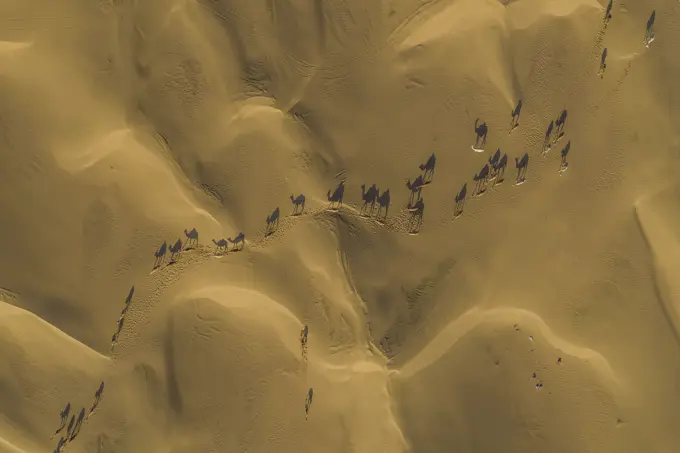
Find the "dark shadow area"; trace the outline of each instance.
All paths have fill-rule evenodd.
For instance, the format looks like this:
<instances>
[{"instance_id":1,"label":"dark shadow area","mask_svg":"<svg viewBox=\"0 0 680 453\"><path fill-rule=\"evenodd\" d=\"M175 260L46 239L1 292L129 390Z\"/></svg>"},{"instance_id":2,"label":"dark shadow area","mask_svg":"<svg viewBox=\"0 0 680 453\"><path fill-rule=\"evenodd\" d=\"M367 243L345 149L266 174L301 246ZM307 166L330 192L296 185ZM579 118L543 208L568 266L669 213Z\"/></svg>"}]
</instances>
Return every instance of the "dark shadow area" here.
<instances>
[{"instance_id":1,"label":"dark shadow area","mask_svg":"<svg viewBox=\"0 0 680 453\"><path fill-rule=\"evenodd\" d=\"M475 129L476 137L475 144L473 148L478 149L483 149L486 143L488 131L488 127L486 123L478 124L480 119L476 119L474 129Z\"/></svg>"},{"instance_id":2,"label":"dark shadow area","mask_svg":"<svg viewBox=\"0 0 680 453\"><path fill-rule=\"evenodd\" d=\"M564 109L561 113L560 115L555 122L556 128L556 133L557 135L555 139L555 143L557 143L564 135L564 127L565 127L568 114L567 109Z\"/></svg>"},{"instance_id":3,"label":"dark shadow area","mask_svg":"<svg viewBox=\"0 0 680 453\"><path fill-rule=\"evenodd\" d=\"M311 405L313 400L313 396L314 392L313 393L313 388L310 387L306 396L305 403L305 415L306 419L307 419Z\"/></svg>"},{"instance_id":4,"label":"dark shadow area","mask_svg":"<svg viewBox=\"0 0 680 453\"><path fill-rule=\"evenodd\" d=\"M69 442L73 441L79 434L83 424L85 417L85 408L82 408L79 414L72 432L68 439Z\"/></svg>"},{"instance_id":5,"label":"dark shadow area","mask_svg":"<svg viewBox=\"0 0 680 453\"><path fill-rule=\"evenodd\" d=\"M375 206L379 194L379 190L374 183L367 191L364 183L361 185L363 205L360 210L360 215L366 215L370 217L373 213Z\"/></svg>"},{"instance_id":6,"label":"dark shadow area","mask_svg":"<svg viewBox=\"0 0 680 453\"><path fill-rule=\"evenodd\" d=\"M227 242L228 241L233 245L232 250L233 251L239 251L243 250L245 243L245 236L243 232L240 232L233 240L231 237L227 238ZM238 244L240 244L240 247L238 247Z\"/></svg>"},{"instance_id":7,"label":"dark shadow area","mask_svg":"<svg viewBox=\"0 0 680 453\"><path fill-rule=\"evenodd\" d=\"M456 202L454 210L454 218L460 216L463 212L467 194L467 183L465 183L459 193L456 195L455 200Z\"/></svg>"},{"instance_id":8,"label":"dark shadow area","mask_svg":"<svg viewBox=\"0 0 680 453\"><path fill-rule=\"evenodd\" d=\"M125 300L125 304L128 305L130 304L134 295L135 290L135 286L133 285L130 290L128 295Z\"/></svg>"},{"instance_id":9,"label":"dark shadow area","mask_svg":"<svg viewBox=\"0 0 680 453\"><path fill-rule=\"evenodd\" d=\"M170 261L169 264L172 264L176 262L182 250L183 246L181 239L177 238L179 239L168 249L171 253Z\"/></svg>"},{"instance_id":10,"label":"dark shadow area","mask_svg":"<svg viewBox=\"0 0 680 453\"><path fill-rule=\"evenodd\" d=\"M95 395L93 403L86 417L87 420L92 414L93 414L97 407L101 399L104 389L104 382L102 381L99 386L95 393Z\"/></svg>"},{"instance_id":11,"label":"dark shadow area","mask_svg":"<svg viewBox=\"0 0 680 453\"><path fill-rule=\"evenodd\" d=\"M603 21L605 24L605 27L611 19L612 18L613 0L609 0L603 19Z\"/></svg>"},{"instance_id":12,"label":"dark shadow area","mask_svg":"<svg viewBox=\"0 0 680 453\"><path fill-rule=\"evenodd\" d=\"M280 211L278 206L272 213L266 217L266 222L265 237L266 237L274 233L279 223Z\"/></svg>"},{"instance_id":13,"label":"dark shadow area","mask_svg":"<svg viewBox=\"0 0 680 453\"><path fill-rule=\"evenodd\" d=\"M529 157L528 153L525 153L521 159L515 158L517 172L516 185L520 185L526 181L526 173L528 169Z\"/></svg>"},{"instance_id":14,"label":"dark shadow area","mask_svg":"<svg viewBox=\"0 0 680 453\"><path fill-rule=\"evenodd\" d=\"M417 201L412 205L409 204L407 208L410 214L408 225L408 232L411 234L416 234L419 232L423 222L424 210L425 206L423 198L419 197Z\"/></svg>"},{"instance_id":15,"label":"dark shadow area","mask_svg":"<svg viewBox=\"0 0 680 453\"><path fill-rule=\"evenodd\" d=\"M63 437L61 437L53 453L62 453L68 441L67 438Z\"/></svg>"},{"instance_id":16,"label":"dark shadow area","mask_svg":"<svg viewBox=\"0 0 680 453\"><path fill-rule=\"evenodd\" d=\"M410 193L408 205L412 204L417 194L417 199L420 199L422 187L424 184L422 175L419 175L412 183L409 178L406 183L406 187L410 190Z\"/></svg>"},{"instance_id":17,"label":"dark shadow area","mask_svg":"<svg viewBox=\"0 0 680 453\"><path fill-rule=\"evenodd\" d=\"M607 66L606 64L607 52L608 52L607 48L604 48L601 57L600 65L599 69L598 74L602 79Z\"/></svg>"},{"instance_id":18,"label":"dark shadow area","mask_svg":"<svg viewBox=\"0 0 680 453\"><path fill-rule=\"evenodd\" d=\"M568 168L567 156L568 156L570 150L571 144L571 140L569 140L564 148L562 149L561 154L561 160L559 172L561 174L565 172Z\"/></svg>"},{"instance_id":19,"label":"dark shadow area","mask_svg":"<svg viewBox=\"0 0 680 453\"><path fill-rule=\"evenodd\" d=\"M490 172L490 168L488 164L485 164L482 168L479 173L474 175L473 179L476 183L474 193L473 191L473 196L479 196L485 193L487 189L487 185L489 177Z\"/></svg>"},{"instance_id":20,"label":"dark shadow area","mask_svg":"<svg viewBox=\"0 0 680 453\"><path fill-rule=\"evenodd\" d=\"M52 436L52 438L53 438L65 428L68 417L70 415L70 411L71 407L70 402L67 402L66 406L64 408L60 413L60 425L57 430L56 430Z\"/></svg>"},{"instance_id":21,"label":"dark shadow area","mask_svg":"<svg viewBox=\"0 0 680 453\"><path fill-rule=\"evenodd\" d=\"M155 262L153 268L154 269L156 269L161 266L164 261L166 252L167 250L167 243L165 240L163 243L155 253Z\"/></svg>"},{"instance_id":22,"label":"dark shadow area","mask_svg":"<svg viewBox=\"0 0 680 453\"><path fill-rule=\"evenodd\" d=\"M388 188L379 196L377 200L378 204L378 209L377 216L379 220L381 219L380 215L383 209L385 210L382 220L384 220L387 218L390 205L391 202L390 197L390 192Z\"/></svg>"},{"instance_id":23,"label":"dark shadow area","mask_svg":"<svg viewBox=\"0 0 680 453\"><path fill-rule=\"evenodd\" d=\"M293 205L293 210L292 215L299 215L303 213L304 212L306 199L304 195L302 194L301 194L296 197L292 194L290 196L291 201Z\"/></svg>"},{"instance_id":24,"label":"dark shadow area","mask_svg":"<svg viewBox=\"0 0 680 453\"><path fill-rule=\"evenodd\" d=\"M554 125L554 121L551 121L545 133L542 154L545 155L552 147L552 136L555 124Z\"/></svg>"},{"instance_id":25,"label":"dark shadow area","mask_svg":"<svg viewBox=\"0 0 680 453\"><path fill-rule=\"evenodd\" d=\"M646 47L648 47L654 39L654 33L653 28L655 21L656 12L653 10L649 19L646 25L645 36L643 42Z\"/></svg>"},{"instance_id":26,"label":"dark shadow area","mask_svg":"<svg viewBox=\"0 0 680 453\"><path fill-rule=\"evenodd\" d=\"M511 113L511 121L510 126L509 133L511 132L519 126L519 121L521 112L522 104L522 100L520 99L514 110Z\"/></svg>"},{"instance_id":27,"label":"dark shadow area","mask_svg":"<svg viewBox=\"0 0 680 453\"><path fill-rule=\"evenodd\" d=\"M423 175L423 181L425 185L433 180L434 172L436 164L436 160L435 153L432 153L426 162L426 163L419 165L419 169L424 172Z\"/></svg>"},{"instance_id":28,"label":"dark shadow area","mask_svg":"<svg viewBox=\"0 0 680 453\"><path fill-rule=\"evenodd\" d=\"M338 209L342 207L343 200L344 196L345 182L343 179L338 185L335 189L331 195L330 189L327 194L327 198L329 202L329 206L328 209Z\"/></svg>"}]
</instances>

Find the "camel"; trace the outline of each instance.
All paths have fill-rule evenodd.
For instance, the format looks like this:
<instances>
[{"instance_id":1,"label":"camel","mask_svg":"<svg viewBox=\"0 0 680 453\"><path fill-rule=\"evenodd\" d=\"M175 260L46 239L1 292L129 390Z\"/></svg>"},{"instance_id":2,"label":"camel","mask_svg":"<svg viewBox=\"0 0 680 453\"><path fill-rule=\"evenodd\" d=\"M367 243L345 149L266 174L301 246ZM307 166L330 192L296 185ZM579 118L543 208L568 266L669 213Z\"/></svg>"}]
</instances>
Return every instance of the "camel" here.
<instances>
[{"instance_id":1,"label":"camel","mask_svg":"<svg viewBox=\"0 0 680 453\"><path fill-rule=\"evenodd\" d=\"M487 163L480 171L479 173L474 176L474 180L476 184L475 190L473 195L478 196L484 194L487 188L487 183L489 178L490 168Z\"/></svg>"},{"instance_id":2,"label":"camel","mask_svg":"<svg viewBox=\"0 0 680 453\"><path fill-rule=\"evenodd\" d=\"M604 48L601 58L600 66L599 68L598 75L602 78L603 78L605 70L606 70L606 66L607 48Z\"/></svg>"},{"instance_id":3,"label":"camel","mask_svg":"<svg viewBox=\"0 0 680 453\"><path fill-rule=\"evenodd\" d=\"M436 161L435 153L432 153L428 159L425 164L419 165L419 169L424 172L423 176L423 180L428 182L433 179ZM429 173L431 179L427 179Z\"/></svg>"},{"instance_id":4,"label":"camel","mask_svg":"<svg viewBox=\"0 0 680 453\"><path fill-rule=\"evenodd\" d=\"M486 142L488 131L488 125L484 122L478 126L479 119L476 119L475 124L475 132L477 136L476 139L475 144L473 147L474 150L483 151ZM481 139L481 144L480 142Z\"/></svg>"},{"instance_id":5,"label":"camel","mask_svg":"<svg viewBox=\"0 0 680 453\"><path fill-rule=\"evenodd\" d=\"M361 209L362 216L366 208L370 206L369 216L372 215L375 206L376 200L379 194L379 190L374 183L367 191L364 184L361 185L362 195L362 199L364 203Z\"/></svg>"},{"instance_id":6,"label":"camel","mask_svg":"<svg viewBox=\"0 0 680 453\"><path fill-rule=\"evenodd\" d=\"M266 221L266 230L265 235L267 236L273 233L275 227L279 227L278 226L280 211L278 206L271 214L267 216Z\"/></svg>"},{"instance_id":7,"label":"camel","mask_svg":"<svg viewBox=\"0 0 680 453\"><path fill-rule=\"evenodd\" d=\"M466 200L467 190L467 184L465 183L460 192L456 195L455 199L456 203L454 210L454 218L460 216L463 212L464 205Z\"/></svg>"},{"instance_id":8,"label":"camel","mask_svg":"<svg viewBox=\"0 0 680 453\"><path fill-rule=\"evenodd\" d=\"M383 208L385 209L385 213L383 219L386 219L387 217L390 204L390 193L389 189L387 189L378 197L377 201L379 205L378 210L377 216L380 217L380 213Z\"/></svg>"},{"instance_id":9,"label":"camel","mask_svg":"<svg viewBox=\"0 0 680 453\"><path fill-rule=\"evenodd\" d=\"M170 257L171 262L175 262L183 248L181 239L178 238L174 245L169 248L169 249L171 253L171 259Z\"/></svg>"},{"instance_id":10,"label":"camel","mask_svg":"<svg viewBox=\"0 0 680 453\"><path fill-rule=\"evenodd\" d=\"M511 113L511 117L512 115L511 121L509 133L510 133L516 128L519 126L519 121L522 105L522 101L520 98L517 105L513 111Z\"/></svg>"},{"instance_id":11,"label":"camel","mask_svg":"<svg viewBox=\"0 0 680 453\"><path fill-rule=\"evenodd\" d=\"M568 141L568 142L561 152L561 160L559 172L560 175L565 172L568 168L567 156L570 150L571 142L572 141Z\"/></svg>"},{"instance_id":12,"label":"camel","mask_svg":"<svg viewBox=\"0 0 680 453\"><path fill-rule=\"evenodd\" d=\"M195 228L192 228L192 230L188 232L185 228L184 233L185 234L187 238L186 243L184 248L187 249L193 244L195 246L199 245L198 244L198 237L199 237L198 233Z\"/></svg>"},{"instance_id":13,"label":"camel","mask_svg":"<svg viewBox=\"0 0 680 453\"><path fill-rule=\"evenodd\" d=\"M424 185L423 178L420 174L414 181L412 184L409 178L406 184L407 187L411 192L409 199L409 204L411 204L416 194L418 194L418 198L420 198L422 186Z\"/></svg>"},{"instance_id":14,"label":"camel","mask_svg":"<svg viewBox=\"0 0 680 453\"><path fill-rule=\"evenodd\" d=\"M507 153L503 155L495 168L496 177L494 182L494 186L500 184L504 181L504 173L507 166L508 158Z\"/></svg>"},{"instance_id":15,"label":"camel","mask_svg":"<svg viewBox=\"0 0 680 453\"><path fill-rule=\"evenodd\" d=\"M332 194L331 193L330 189L327 194L327 198L330 203L329 205L329 209L333 209L332 208L335 203L337 209L342 208L344 194L345 182L341 181Z\"/></svg>"},{"instance_id":16,"label":"camel","mask_svg":"<svg viewBox=\"0 0 680 453\"><path fill-rule=\"evenodd\" d=\"M516 158L515 157L515 161L517 170L517 174L516 185L520 185L526 181L526 173L528 168L529 158L528 152L520 159Z\"/></svg>"},{"instance_id":17,"label":"camel","mask_svg":"<svg viewBox=\"0 0 680 453\"><path fill-rule=\"evenodd\" d=\"M645 36L643 41L644 45L648 48L651 43L654 39L653 25L654 25L656 15L655 10L653 10L649 19L646 25Z\"/></svg>"},{"instance_id":18,"label":"camel","mask_svg":"<svg viewBox=\"0 0 680 453\"><path fill-rule=\"evenodd\" d=\"M104 382L102 381L98 389L95 393L95 398L93 404L88 413L85 419L86 421L91 416L97 407L101 399L103 393L104 387Z\"/></svg>"},{"instance_id":19,"label":"camel","mask_svg":"<svg viewBox=\"0 0 680 453\"><path fill-rule=\"evenodd\" d=\"M304 212L305 205L305 201L306 201L305 197L302 193L296 197L294 197L291 193L290 197L292 204L293 202L294 207L293 211L293 215L298 215ZM301 207L300 211L298 213L298 208L299 208Z\"/></svg>"},{"instance_id":20,"label":"camel","mask_svg":"<svg viewBox=\"0 0 680 453\"><path fill-rule=\"evenodd\" d=\"M310 408L312 403L313 397L313 388L309 388L305 403L305 416L306 420L307 420Z\"/></svg>"},{"instance_id":21,"label":"camel","mask_svg":"<svg viewBox=\"0 0 680 453\"><path fill-rule=\"evenodd\" d=\"M241 245L240 249L238 249L236 245L234 247L232 250L240 250L244 250L243 249L245 242L245 236L243 232L241 232L232 240L231 236L226 240L233 244L241 244Z\"/></svg>"},{"instance_id":22,"label":"camel","mask_svg":"<svg viewBox=\"0 0 680 453\"><path fill-rule=\"evenodd\" d=\"M134 284L131 288L127 297L125 300L125 304L128 305L131 303L135 290Z\"/></svg>"},{"instance_id":23,"label":"camel","mask_svg":"<svg viewBox=\"0 0 680 453\"><path fill-rule=\"evenodd\" d=\"M228 252L227 251L228 242L224 239L220 239L218 242L214 239L213 238L212 241L216 246L215 254L217 255L221 248L224 252Z\"/></svg>"},{"instance_id":24,"label":"camel","mask_svg":"<svg viewBox=\"0 0 680 453\"><path fill-rule=\"evenodd\" d=\"M80 412L74 428L73 431L68 439L69 442L73 440L78 436L82 426L82 424L85 418L85 408L82 408Z\"/></svg>"},{"instance_id":25,"label":"camel","mask_svg":"<svg viewBox=\"0 0 680 453\"><path fill-rule=\"evenodd\" d=\"M62 453L65 447L67 442L67 438L61 437L53 453Z\"/></svg>"},{"instance_id":26,"label":"camel","mask_svg":"<svg viewBox=\"0 0 680 453\"><path fill-rule=\"evenodd\" d=\"M489 180L495 180L495 179L497 175L497 167L501 157L501 152L500 147L494 154L493 156L488 159L488 162L490 166L491 172L490 170Z\"/></svg>"},{"instance_id":27,"label":"camel","mask_svg":"<svg viewBox=\"0 0 680 453\"><path fill-rule=\"evenodd\" d=\"M411 218L409 221L409 232L414 233L418 232L419 228L422 224L425 206L423 198L419 198L413 205L408 205L408 210L411 214Z\"/></svg>"},{"instance_id":28,"label":"camel","mask_svg":"<svg viewBox=\"0 0 680 453\"><path fill-rule=\"evenodd\" d=\"M561 138L563 137L564 133L564 127L566 123L567 117L567 111L565 108L561 113L557 120L555 121L556 129L556 133L557 135L554 142L555 144Z\"/></svg>"},{"instance_id":29,"label":"camel","mask_svg":"<svg viewBox=\"0 0 680 453\"><path fill-rule=\"evenodd\" d=\"M554 121L551 121L546 131L544 138L544 142L543 149L541 154L545 156L552 147L552 141L553 143L552 137L554 126L555 126Z\"/></svg>"},{"instance_id":30,"label":"camel","mask_svg":"<svg viewBox=\"0 0 680 453\"><path fill-rule=\"evenodd\" d=\"M608 6L607 6L604 17L603 16L603 21L605 25L605 29L610 19L611 21L612 16L611 12L613 7L613 0L609 0Z\"/></svg>"},{"instance_id":31,"label":"camel","mask_svg":"<svg viewBox=\"0 0 680 453\"><path fill-rule=\"evenodd\" d=\"M71 439L75 425L76 417L75 419L75 414L72 414L71 419L70 419L66 434L66 441L72 440Z\"/></svg>"},{"instance_id":32,"label":"camel","mask_svg":"<svg viewBox=\"0 0 680 453\"><path fill-rule=\"evenodd\" d=\"M167 243L165 240L163 243L155 253L155 256L156 260L154 265L154 269L158 268L162 263L164 260L167 248Z\"/></svg>"},{"instance_id":33,"label":"camel","mask_svg":"<svg viewBox=\"0 0 680 453\"><path fill-rule=\"evenodd\" d=\"M60 413L60 424L59 428L55 431L51 438L52 439L65 428L68 417L69 416L71 407L70 402L68 402L65 407Z\"/></svg>"}]
</instances>

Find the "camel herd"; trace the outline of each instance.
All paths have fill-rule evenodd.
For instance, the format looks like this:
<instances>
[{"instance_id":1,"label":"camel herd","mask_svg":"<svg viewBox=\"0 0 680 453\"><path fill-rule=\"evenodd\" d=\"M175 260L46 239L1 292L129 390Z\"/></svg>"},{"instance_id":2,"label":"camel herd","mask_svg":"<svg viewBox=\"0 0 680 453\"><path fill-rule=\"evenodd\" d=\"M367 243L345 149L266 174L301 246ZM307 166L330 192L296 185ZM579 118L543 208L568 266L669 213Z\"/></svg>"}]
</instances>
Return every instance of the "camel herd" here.
<instances>
[{"instance_id":1,"label":"camel herd","mask_svg":"<svg viewBox=\"0 0 680 453\"><path fill-rule=\"evenodd\" d=\"M410 194L406 210L410 213L409 232L413 234L418 232L423 218L425 203L422 194L424 188L433 181L437 158L433 152L424 164L418 165L421 172L412 182L409 178L405 184ZM71 406L68 402L60 414L61 422L52 439L66 430L65 435L61 436L54 453L61 453L68 443L76 438L84 422L93 414L101 399L105 384L101 381L89 412L83 407L77 415L71 413ZM486 192L490 183L494 186L503 183L509 156L498 149L473 178L475 185L471 196L480 196ZM361 216L372 217L377 206L376 219L381 222L387 219L391 202L389 189L382 191L374 184L368 187L362 183L361 190L362 205L360 211ZM154 271L162 265L169 250L171 263L178 259L182 251L198 246L199 235L196 229L184 230L185 241L178 239L170 247L165 240L155 253ZM550 122L545 134L541 156L545 157L565 135L564 129L567 121L567 112L565 108L556 120ZM233 251L243 250L245 243L245 234L241 232L233 238L212 239L216 254L226 253L230 243ZM472 148L475 152L482 153L486 144L489 127L486 123L477 119L474 125L476 138ZM327 191L328 210L336 210L342 208L345 190L345 181L341 181L335 189ZM111 352L116 344L122 330L126 315L134 294L134 285L126 298L115 332L112 337ZM514 157L517 172L515 186L525 183L530 154L526 153L520 157ZM459 217L463 212L468 190L466 182L455 198L454 219ZM306 200L304 193L297 196L291 194L290 199L293 206L292 215L296 216L304 213ZM278 207L266 219L265 236L272 235L279 223L280 211ZM519 127L523 100L519 100L511 115L509 134ZM647 23L643 44L648 48L655 39L653 28L655 16L654 10ZM572 146L569 140L560 153L559 175L563 174L568 168L567 157ZM308 328L306 324L300 334L300 341L303 359L307 361ZM612 17L613 0L609 1L603 20L603 32ZM603 48L598 76L603 77L606 68L607 48ZM313 396L311 387L306 395L305 412L307 417ZM542 388L542 382L536 382L536 388Z\"/></svg>"}]
</instances>

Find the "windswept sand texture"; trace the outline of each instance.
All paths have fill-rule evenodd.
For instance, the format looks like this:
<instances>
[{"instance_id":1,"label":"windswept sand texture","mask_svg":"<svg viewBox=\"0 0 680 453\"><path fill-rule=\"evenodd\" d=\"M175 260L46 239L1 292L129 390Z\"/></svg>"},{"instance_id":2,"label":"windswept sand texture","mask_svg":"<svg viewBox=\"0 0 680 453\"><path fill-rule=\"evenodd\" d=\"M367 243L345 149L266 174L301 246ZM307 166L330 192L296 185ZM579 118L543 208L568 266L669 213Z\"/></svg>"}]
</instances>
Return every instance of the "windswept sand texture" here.
<instances>
[{"instance_id":1,"label":"windswept sand texture","mask_svg":"<svg viewBox=\"0 0 680 453\"><path fill-rule=\"evenodd\" d=\"M72 438L61 451L95 453L452 453L678 453L680 445L680 95L680 3L674 0L613 3L609 21L604 21L607 5L590 0L7 0L0 2L0 232L0 453L54 452L60 438ZM435 153L434 173L418 191L419 166ZM645 27L654 10L654 44L644 47ZM376 200L372 215L363 217L362 183L366 201ZM486 127L484 152L469 149ZM293 200L303 194L305 209L293 217ZM165 254L154 270L154 254L165 240ZM566 121L555 123L544 150L546 130L565 111ZM309 327L304 360L300 337L304 325ZM199 245L182 250L195 229ZM246 236L240 252L232 242L241 231ZM519 126L508 133L519 100ZM60 412L71 402L60 433ZM377 215L378 197L390 210ZM603 50L607 69L598 77Z\"/></svg>"}]
</instances>

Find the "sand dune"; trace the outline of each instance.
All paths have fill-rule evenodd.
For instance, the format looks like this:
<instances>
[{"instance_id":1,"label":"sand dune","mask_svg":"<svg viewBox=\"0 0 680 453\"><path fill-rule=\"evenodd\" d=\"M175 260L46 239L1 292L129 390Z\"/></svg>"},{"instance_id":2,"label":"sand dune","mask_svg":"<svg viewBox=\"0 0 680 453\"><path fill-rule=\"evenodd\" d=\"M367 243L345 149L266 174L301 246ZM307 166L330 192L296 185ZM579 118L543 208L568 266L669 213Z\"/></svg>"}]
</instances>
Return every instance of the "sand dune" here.
<instances>
[{"instance_id":1,"label":"sand dune","mask_svg":"<svg viewBox=\"0 0 680 453\"><path fill-rule=\"evenodd\" d=\"M675 87L680 6L676 2L634 3L552 0L318 0L63 1L35 0L0 4L0 176L0 225L4 240L0 266L0 452L297 452L362 453L513 452L675 452L680 441L680 303L677 290L678 248L679 102Z\"/></svg>"}]
</instances>

